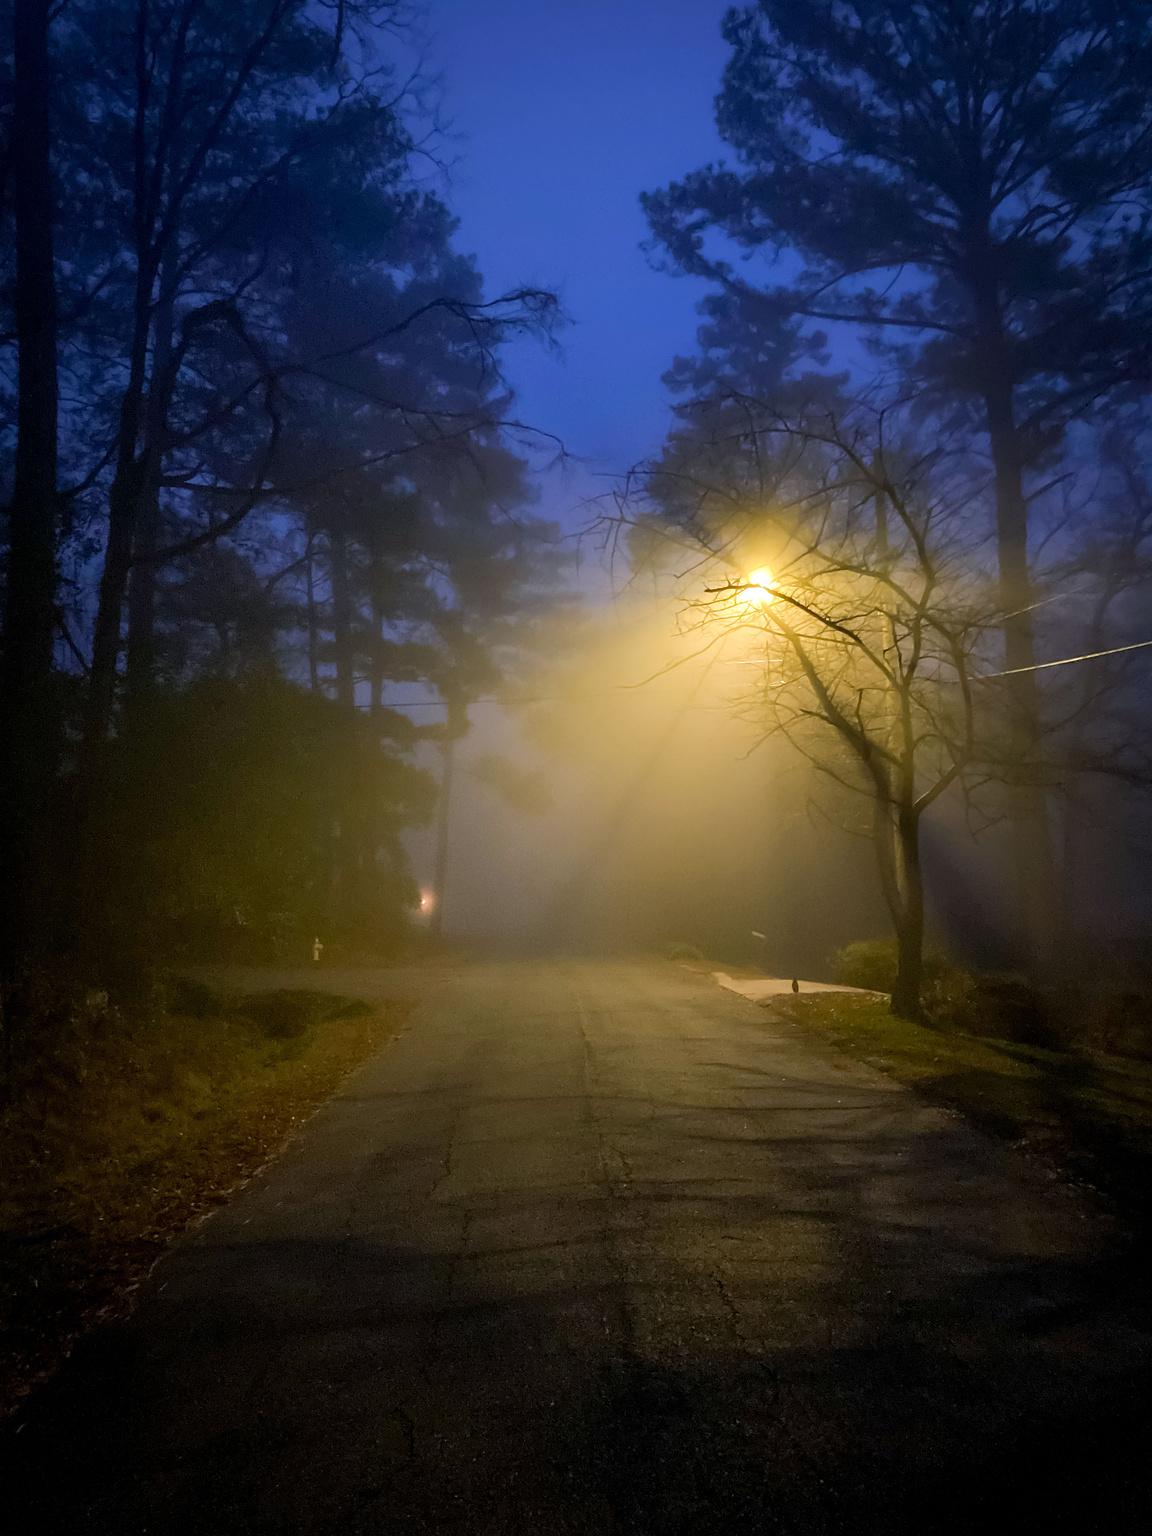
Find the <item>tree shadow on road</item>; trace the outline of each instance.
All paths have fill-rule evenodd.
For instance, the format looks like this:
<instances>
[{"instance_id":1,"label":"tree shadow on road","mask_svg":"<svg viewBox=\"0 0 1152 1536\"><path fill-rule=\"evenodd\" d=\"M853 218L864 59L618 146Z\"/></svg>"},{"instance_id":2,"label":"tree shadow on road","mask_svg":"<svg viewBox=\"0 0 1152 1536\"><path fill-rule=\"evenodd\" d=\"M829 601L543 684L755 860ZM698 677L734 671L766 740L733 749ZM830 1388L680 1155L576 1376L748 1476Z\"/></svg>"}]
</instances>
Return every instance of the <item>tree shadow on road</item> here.
<instances>
[{"instance_id":1,"label":"tree shadow on road","mask_svg":"<svg viewBox=\"0 0 1152 1536\"><path fill-rule=\"evenodd\" d=\"M3 1447L6 1500L21 1530L109 1536L317 1536L321 1533L633 1533L657 1536L759 1533L965 1532L986 1529L1086 1532L1140 1528L1152 1491L1147 1449L1152 1418L1152 1375L1145 1363L1077 1389L1033 1351L1036 1341L1067 1329L1103 1295L1117 1329L1143 1324L1135 1276L1098 1267L1022 1266L1015 1273L969 1282L904 1313L866 1347L780 1349L740 1355L703 1351L684 1363L643 1359L624 1338L594 1356L572 1349L573 1312L604 1315L621 1297L582 1287L398 1312L385 1302L374 1320L368 1298L416 1256L340 1245L262 1252L303 1293L342 1275L351 1301L309 1321L307 1307L261 1320L230 1302L199 1312L173 1355L155 1358L134 1328L110 1329L88 1341ZM1017 1345L1010 1370L989 1369L954 1349L961 1320L975 1316ZM180 1395L195 1381L201 1401L191 1406Z\"/></svg>"},{"instance_id":2,"label":"tree shadow on road","mask_svg":"<svg viewBox=\"0 0 1152 1536\"><path fill-rule=\"evenodd\" d=\"M277 1203L265 1193L265 1235L237 1208L171 1257L130 1324L94 1335L1 1437L0 1478L13 1529L39 1536L750 1536L875 1536L906 1531L947 1536L983 1530L1096 1532L1140 1529L1152 1501L1152 1341L1143 1252L1007 1261L1012 1245L991 1230L996 1190L1016 1190L1025 1216L1043 1203L1003 1151L949 1120L892 1120L893 1091L790 1079L786 1107L752 1125L739 1088L696 1100L613 1097L609 1130L627 1176L598 1185L556 1184L544 1158L504 1188L477 1185L455 1203L443 1190L380 1215L367 1172L355 1198L365 1224L357 1236L284 1237ZM397 1152L388 1176L414 1191L439 1154L417 1147L410 1169ZM521 1149L510 1129L508 1146L483 1164L516 1171Z\"/></svg>"}]
</instances>

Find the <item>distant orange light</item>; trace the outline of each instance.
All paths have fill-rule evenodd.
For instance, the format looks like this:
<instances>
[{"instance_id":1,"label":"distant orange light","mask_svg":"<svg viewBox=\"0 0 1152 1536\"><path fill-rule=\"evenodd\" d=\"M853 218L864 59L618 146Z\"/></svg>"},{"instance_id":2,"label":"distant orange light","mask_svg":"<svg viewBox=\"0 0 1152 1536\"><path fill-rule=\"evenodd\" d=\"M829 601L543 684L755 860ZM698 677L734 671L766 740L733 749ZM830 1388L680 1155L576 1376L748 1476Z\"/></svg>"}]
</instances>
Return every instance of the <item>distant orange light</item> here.
<instances>
[{"instance_id":1,"label":"distant orange light","mask_svg":"<svg viewBox=\"0 0 1152 1536\"><path fill-rule=\"evenodd\" d=\"M426 889L421 891L419 903L419 911L424 914L430 913L434 908L436 904L435 895L432 890Z\"/></svg>"}]
</instances>

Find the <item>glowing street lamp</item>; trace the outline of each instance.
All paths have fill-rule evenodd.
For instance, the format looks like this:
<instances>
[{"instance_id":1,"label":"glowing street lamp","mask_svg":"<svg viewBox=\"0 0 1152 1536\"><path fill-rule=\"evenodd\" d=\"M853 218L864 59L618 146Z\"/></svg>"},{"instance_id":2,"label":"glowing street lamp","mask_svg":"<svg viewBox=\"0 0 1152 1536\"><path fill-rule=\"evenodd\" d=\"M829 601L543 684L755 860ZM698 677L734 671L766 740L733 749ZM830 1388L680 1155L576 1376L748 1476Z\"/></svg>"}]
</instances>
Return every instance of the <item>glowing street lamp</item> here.
<instances>
[{"instance_id":1,"label":"glowing street lamp","mask_svg":"<svg viewBox=\"0 0 1152 1536\"><path fill-rule=\"evenodd\" d=\"M767 567L761 567L750 573L740 592L740 601L743 606L763 609L774 601L773 590L774 582L771 570Z\"/></svg>"},{"instance_id":2,"label":"glowing street lamp","mask_svg":"<svg viewBox=\"0 0 1152 1536\"><path fill-rule=\"evenodd\" d=\"M729 621L739 621L743 616L766 609L775 599L775 583L772 571L766 566L755 569L740 581L729 577L723 586L704 588L710 600L714 615Z\"/></svg>"}]
</instances>

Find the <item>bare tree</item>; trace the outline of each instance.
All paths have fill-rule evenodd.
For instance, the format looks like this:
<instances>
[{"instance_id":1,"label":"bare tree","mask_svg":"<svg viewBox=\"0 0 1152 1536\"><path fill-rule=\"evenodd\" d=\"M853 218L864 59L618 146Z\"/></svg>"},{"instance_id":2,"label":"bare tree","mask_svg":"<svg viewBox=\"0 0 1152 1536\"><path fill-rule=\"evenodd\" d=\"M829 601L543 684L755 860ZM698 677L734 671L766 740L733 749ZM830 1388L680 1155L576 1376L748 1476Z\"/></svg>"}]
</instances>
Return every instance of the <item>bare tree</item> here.
<instances>
[{"instance_id":1,"label":"bare tree","mask_svg":"<svg viewBox=\"0 0 1152 1536\"><path fill-rule=\"evenodd\" d=\"M761 739L782 732L820 773L866 800L880 884L897 939L899 966L891 1007L900 1017L919 1018L925 910L921 847L921 820L947 792L988 771L989 743L978 739L977 690L982 687L982 648L997 620L994 579L981 565L964 517L940 482L940 453L914 456L890 437L886 413L857 405L845 415L802 413L789 421L758 405L753 454L728 455L728 477L686 478L683 468L657 467L647 480L647 493L676 507L674 517L642 516L645 539L692 556L677 579L684 599L680 625L707 647L739 645L750 681L730 701Z\"/></svg>"},{"instance_id":2,"label":"bare tree","mask_svg":"<svg viewBox=\"0 0 1152 1536\"><path fill-rule=\"evenodd\" d=\"M1016 899L1029 931L1029 962L1047 961L1048 827L1044 786L1050 771L1036 750L1044 729L1035 640L1036 472L1043 469L1070 422L1090 418L1105 401L1148 388L1152 350L1152 289L1146 236L1152 173L1152 37L1147 0L999 0L979 5L946 0L760 0L728 9L722 30L733 51L716 101L718 129L737 155L737 165L710 165L644 200L656 241L680 269L715 281L709 351L695 366L677 363L677 383L710 388L723 368L748 366L779 373L784 355L821 355L830 325L862 332L938 402L970 412L970 430L983 429L992 465L1006 695L1015 737L1009 787L1015 825ZM764 287L750 281L716 236L769 258Z\"/></svg>"}]
</instances>

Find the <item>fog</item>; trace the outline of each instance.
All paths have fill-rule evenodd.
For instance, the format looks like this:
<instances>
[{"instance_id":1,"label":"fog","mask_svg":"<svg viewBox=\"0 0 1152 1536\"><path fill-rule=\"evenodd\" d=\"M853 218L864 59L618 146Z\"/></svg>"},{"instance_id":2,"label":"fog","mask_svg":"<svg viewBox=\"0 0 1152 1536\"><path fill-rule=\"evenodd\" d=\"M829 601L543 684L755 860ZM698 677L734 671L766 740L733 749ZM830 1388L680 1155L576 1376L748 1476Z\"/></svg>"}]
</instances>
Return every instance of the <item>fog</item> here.
<instances>
[{"instance_id":1,"label":"fog","mask_svg":"<svg viewBox=\"0 0 1152 1536\"><path fill-rule=\"evenodd\" d=\"M444 932L455 939L532 950L605 951L690 944L717 958L813 977L825 972L832 949L864 933L882 932L885 921L867 841L829 824L815 797L812 769L782 740L762 741L730 712L743 661L734 645L693 658L691 644L674 636L676 605L631 593L595 606L568 654L539 682L546 695L517 709L477 705L453 785ZM520 809L482 776L493 753L546 788L550 807L535 814ZM434 839L427 829L412 840L422 884L431 879Z\"/></svg>"},{"instance_id":2,"label":"fog","mask_svg":"<svg viewBox=\"0 0 1152 1536\"><path fill-rule=\"evenodd\" d=\"M679 602L628 585L613 595L602 572L588 584L578 622L557 618L553 657L521 686L522 703L480 702L470 708L471 733L458 746L449 817L448 864L441 919L445 936L460 947L511 953L613 953L691 945L718 962L759 967L771 974L827 979L835 950L854 939L884 936L890 928L864 817L865 801L833 785L781 735L766 735L738 715L747 645L738 632L700 654L699 638L681 633ZM1062 930L1076 935L1076 960L1128 978L1142 971L1141 953L1152 918L1146 876L1152 830L1141 794L1106 783L1052 796L1054 849L1067 866ZM924 825L929 937L973 965L1012 970L1023 937L1011 894L1009 829L993 815L974 820L958 794L943 801ZM406 838L417 877L432 901L436 832L426 825ZM438 754L426 746L418 761L438 776Z\"/></svg>"}]
</instances>

